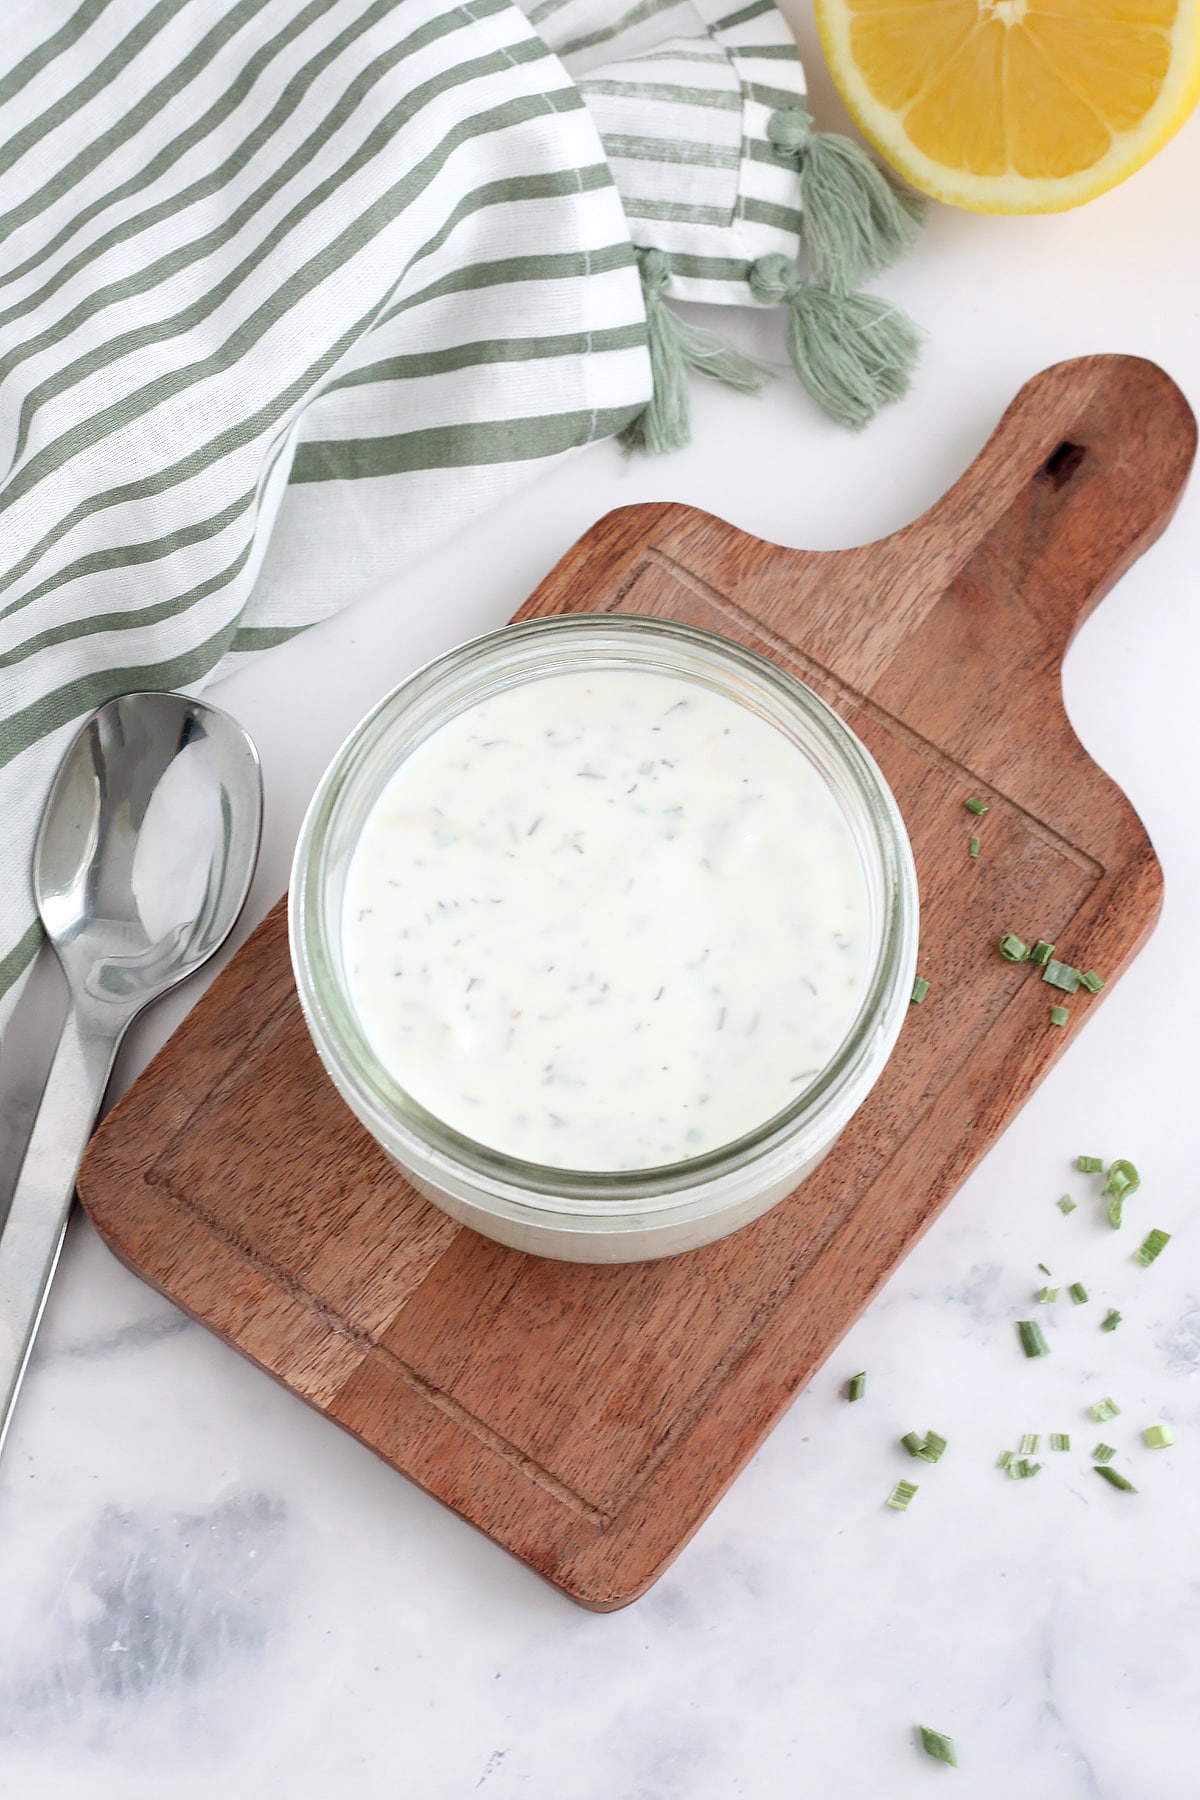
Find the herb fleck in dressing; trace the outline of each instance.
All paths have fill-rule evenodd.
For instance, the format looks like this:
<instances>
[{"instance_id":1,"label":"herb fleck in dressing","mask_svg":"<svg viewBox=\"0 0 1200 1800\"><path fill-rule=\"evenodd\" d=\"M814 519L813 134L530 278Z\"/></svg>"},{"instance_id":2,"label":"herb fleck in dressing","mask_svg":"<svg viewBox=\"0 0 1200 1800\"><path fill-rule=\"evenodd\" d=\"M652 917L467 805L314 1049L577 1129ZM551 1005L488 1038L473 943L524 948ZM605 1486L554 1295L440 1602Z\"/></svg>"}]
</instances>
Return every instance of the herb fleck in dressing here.
<instances>
[{"instance_id":1,"label":"herb fleck in dressing","mask_svg":"<svg viewBox=\"0 0 1200 1800\"><path fill-rule=\"evenodd\" d=\"M438 730L397 768L368 817L347 874L342 940L351 996L371 1048L398 1084L443 1122L499 1152L561 1168L611 1170L646 1168L699 1155L738 1138L795 1101L841 1046L859 1006L865 975L869 909L862 863L837 800L800 749L751 710L682 678L618 669L538 678L479 703Z\"/></svg>"}]
</instances>

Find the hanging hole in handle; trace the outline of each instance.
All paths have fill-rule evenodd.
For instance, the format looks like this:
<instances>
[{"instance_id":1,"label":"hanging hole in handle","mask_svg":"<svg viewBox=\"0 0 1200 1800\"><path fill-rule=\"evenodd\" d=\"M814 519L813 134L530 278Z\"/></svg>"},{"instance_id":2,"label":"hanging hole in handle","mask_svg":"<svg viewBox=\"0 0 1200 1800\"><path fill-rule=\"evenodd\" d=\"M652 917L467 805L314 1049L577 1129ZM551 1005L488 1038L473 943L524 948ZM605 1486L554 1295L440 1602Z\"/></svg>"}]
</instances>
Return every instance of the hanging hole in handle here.
<instances>
[{"instance_id":1,"label":"hanging hole in handle","mask_svg":"<svg viewBox=\"0 0 1200 1800\"><path fill-rule=\"evenodd\" d=\"M1049 481L1057 491L1077 472L1087 453L1085 447L1063 439L1038 471L1038 478Z\"/></svg>"}]
</instances>

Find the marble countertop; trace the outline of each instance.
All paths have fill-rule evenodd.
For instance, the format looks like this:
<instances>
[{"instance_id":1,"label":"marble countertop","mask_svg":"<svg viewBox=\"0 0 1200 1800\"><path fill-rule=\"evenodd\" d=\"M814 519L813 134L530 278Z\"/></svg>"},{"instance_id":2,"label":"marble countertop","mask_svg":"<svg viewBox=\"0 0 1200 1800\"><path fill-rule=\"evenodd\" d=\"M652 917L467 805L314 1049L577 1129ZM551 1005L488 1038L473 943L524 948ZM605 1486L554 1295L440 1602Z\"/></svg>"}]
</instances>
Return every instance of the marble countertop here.
<instances>
[{"instance_id":1,"label":"marble countertop","mask_svg":"<svg viewBox=\"0 0 1200 1800\"><path fill-rule=\"evenodd\" d=\"M1194 481L1173 526L1088 622L1065 664L1066 705L1082 741L1141 811L1167 872L1161 927L1055 1071L794 1407L683 1555L646 1598L617 1615L585 1614L156 1296L115 1262L83 1219L75 1220L0 1471L0 1790L8 1800L313 1800L331 1793L386 1800L774 1800L956 1792L976 1800L1193 1800L1200 1735L1200 1188L1196 1094L1200 1088L1200 866L1195 671L1200 662L1200 481ZM919 253L886 284L929 331L917 391L858 439L824 425L785 379L757 403L697 387L694 447L669 459L627 462L609 445L585 452L355 608L212 691L254 733L264 760L268 817L261 865L236 945L280 894L304 804L341 737L377 697L427 657L506 619L571 540L609 508L640 499L681 498L787 545L833 548L895 529L935 499L969 461L1024 378L1061 357L1114 348L1159 360L1200 406L1199 122L1131 184L1074 215L1018 222L936 212ZM42 971L6 1059L0 1186L10 1178L58 1000L52 971ZM1052 1308L1053 1358L1026 1363L1011 1323L1028 1312L1039 1260L1090 1289L1089 1306ZM1133 1158L1144 1181L1119 1239L1070 1165L1077 1151ZM149 1015L123 1052L114 1093L127 1085L199 993L199 982ZM1071 1433L1033 1482L1010 1482L994 1462L1024 1431ZM1116 1445L1135 1496L1097 1481L1086 1454L1101 1437ZM933 1426L951 1441L937 1469L910 1462L895 1440ZM960 1770L937 1767L914 1744L919 1721L954 1736ZM1128 1253L1151 1224L1174 1234L1157 1265L1140 1270ZM921 1482L906 1516L881 1504L901 1474ZM1173 1449L1146 1449L1141 1428L1164 1420L1176 1430ZM839 1389L855 1369L869 1370L868 1398L848 1407ZM1122 1415L1097 1427L1085 1407L1108 1393ZM743 324L746 344L769 351L765 323ZM1115 1334L1096 1329L1108 1304L1125 1314ZM1067 1190L1082 1203L1068 1218L1053 1203Z\"/></svg>"}]
</instances>

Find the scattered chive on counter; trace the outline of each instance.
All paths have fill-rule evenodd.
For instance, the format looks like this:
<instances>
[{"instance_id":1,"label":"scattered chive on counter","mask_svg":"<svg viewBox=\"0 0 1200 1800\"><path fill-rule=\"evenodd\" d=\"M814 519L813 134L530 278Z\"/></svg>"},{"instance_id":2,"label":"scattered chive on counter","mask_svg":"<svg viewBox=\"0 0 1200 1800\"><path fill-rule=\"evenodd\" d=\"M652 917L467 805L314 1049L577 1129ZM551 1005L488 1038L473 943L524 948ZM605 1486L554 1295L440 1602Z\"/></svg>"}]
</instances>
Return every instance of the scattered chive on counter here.
<instances>
[{"instance_id":1,"label":"scattered chive on counter","mask_svg":"<svg viewBox=\"0 0 1200 1800\"><path fill-rule=\"evenodd\" d=\"M1079 972L1070 965L1052 959L1044 965L1042 976L1043 981L1067 993L1075 993L1080 985Z\"/></svg>"},{"instance_id":2,"label":"scattered chive on counter","mask_svg":"<svg viewBox=\"0 0 1200 1800\"><path fill-rule=\"evenodd\" d=\"M895 1510L903 1512L907 1510L913 1498L918 1491L918 1485L901 1479L895 1485L887 1499L886 1505Z\"/></svg>"},{"instance_id":3,"label":"scattered chive on counter","mask_svg":"<svg viewBox=\"0 0 1200 1800\"><path fill-rule=\"evenodd\" d=\"M1050 1449L1054 1452L1068 1452L1070 1448L1070 1434L1055 1432L1050 1435Z\"/></svg>"},{"instance_id":4,"label":"scattered chive on counter","mask_svg":"<svg viewBox=\"0 0 1200 1800\"><path fill-rule=\"evenodd\" d=\"M914 981L909 1003L916 1005L923 1004L930 990L931 984L927 979L917 976Z\"/></svg>"},{"instance_id":5,"label":"scattered chive on counter","mask_svg":"<svg viewBox=\"0 0 1200 1800\"><path fill-rule=\"evenodd\" d=\"M1076 1159L1076 1168L1082 1173L1097 1173L1103 1170L1103 1159L1098 1157L1079 1155Z\"/></svg>"},{"instance_id":6,"label":"scattered chive on counter","mask_svg":"<svg viewBox=\"0 0 1200 1800\"><path fill-rule=\"evenodd\" d=\"M1094 995L1100 992L1105 984L1103 979L1093 970L1080 973L1080 984L1090 993Z\"/></svg>"},{"instance_id":7,"label":"scattered chive on counter","mask_svg":"<svg viewBox=\"0 0 1200 1800\"><path fill-rule=\"evenodd\" d=\"M1050 1347L1046 1341L1040 1324L1035 1321L1022 1320L1017 1322L1016 1327L1022 1348L1027 1358L1042 1357L1050 1354Z\"/></svg>"},{"instance_id":8,"label":"scattered chive on counter","mask_svg":"<svg viewBox=\"0 0 1200 1800\"><path fill-rule=\"evenodd\" d=\"M1123 1316L1119 1310L1110 1308L1102 1322L1100 1327L1103 1331L1110 1332L1114 1331L1121 1322Z\"/></svg>"},{"instance_id":9,"label":"scattered chive on counter","mask_svg":"<svg viewBox=\"0 0 1200 1800\"><path fill-rule=\"evenodd\" d=\"M1125 1492L1136 1493L1137 1489L1126 1477L1109 1464L1094 1464L1095 1472L1108 1482L1111 1486Z\"/></svg>"},{"instance_id":10,"label":"scattered chive on counter","mask_svg":"<svg viewBox=\"0 0 1200 1800\"><path fill-rule=\"evenodd\" d=\"M1041 1439L1039 1433L1027 1433L1022 1436L1018 1454L1022 1457L1035 1456L1039 1452Z\"/></svg>"},{"instance_id":11,"label":"scattered chive on counter","mask_svg":"<svg viewBox=\"0 0 1200 1800\"><path fill-rule=\"evenodd\" d=\"M1049 1278L1053 1272L1043 1263L1039 1262L1037 1266L1040 1272L1041 1272Z\"/></svg>"},{"instance_id":12,"label":"scattered chive on counter","mask_svg":"<svg viewBox=\"0 0 1200 1800\"><path fill-rule=\"evenodd\" d=\"M969 840L969 856L973 859L978 859L980 853L981 841L979 837L972 835Z\"/></svg>"},{"instance_id":13,"label":"scattered chive on counter","mask_svg":"<svg viewBox=\"0 0 1200 1800\"><path fill-rule=\"evenodd\" d=\"M1076 1203L1069 1195L1064 1194L1056 1201L1056 1205L1063 1215L1067 1216L1076 1209Z\"/></svg>"},{"instance_id":14,"label":"scattered chive on counter","mask_svg":"<svg viewBox=\"0 0 1200 1800\"><path fill-rule=\"evenodd\" d=\"M1119 1415L1121 1410L1115 1401L1109 1396L1089 1405L1088 1411L1095 1422L1105 1422Z\"/></svg>"},{"instance_id":15,"label":"scattered chive on counter","mask_svg":"<svg viewBox=\"0 0 1200 1800\"><path fill-rule=\"evenodd\" d=\"M954 1744L950 1737L921 1724L919 1729L923 1750L932 1758L953 1767L958 1767Z\"/></svg>"},{"instance_id":16,"label":"scattered chive on counter","mask_svg":"<svg viewBox=\"0 0 1200 1800\"><path fill-rule=\"evenodd\" d=\"M1117 1452L1114 1447L1101 1441L1094 1449L1092 1453L1092 1462L1102 1464L1111 1461Z\"/></svg>"},{"instance_id":17,"label":"scattered chive on counter","mask_svg":"<svg viewBox=\"0 0 1200 1800\"><path fill-rule=\"evenodd\" d=\"M1043 1286L1036 1294L1035 1299L1042 1304L1052 1304L1057 1300L1060 1289L1057 1287Z\"/></svg>"},{"instance_id":18,"label":"scattered chive on counter","mask_svg":"<svg viewBox=\"0 0 1200 1800\"><path fill-rule=\"evenodd\" d=\"M1042 1466L1040 1462L1031 1462L1027 1458L1021 1457L1014 1461L1009 1470L1010 1476L1014 1479L1030 1479L1038 1473Z\"/></svg>"},{"instance_id":19,"label":"scattered chive on counter","mask_svg":"<svg viewBox=\"0 0 1200 1800\"><path fill-rule=\"evenodd\" d=\"M966 810L976 816L983 816L989 809L989 804L972 795L963 802Z\"/></svg>"},{"instance_id":20,"label":"scattered chive on counter","mask_svg":"<svg viewBox=\"0 0 1200 1800\"><path fill-rule=\"evenodd\" d=\"M1015 1453L1010 1450L1005 1450L1000 1453L997 1462L997 1466L1001 1469L1006 1471L1010 1469L1015 1459Z\"/></svg>"},{"instance_id":21,"label":"scattered chive on counter","mask_svg":"<svg viewBox=\"0 0 1200 1800\"><path fill-rule=\"evenodd\" d=\"M1135 1166L1126 1159L1117 1159L1109 1166L1102 1192L1102 1197L1109 1197L1108 1219L1115 1230L1122 1224L1123 1201L1140 1187L1140 1176Z\"/></svg>"},{"instance_id":22,"label":"scattered chive on counter","mask_svg":"<svg viewBox=\"0 0 1200 1800\"><path fill-rule=\"evenodd\" d=\"M1031 952L1029 947L1022 939L1011 933L1006 933L999 941L1000 952L1004 959L1012 963L1019 963L1029 960Z\"/></svg>"},{"instance_id":23,"label":"scattered chive on counter","mask_svg":"<svg viewBox=\"0 0 1200 1800\"><path fill-rule=\"evenodd\" d=\"M930 1464L938 1462L947 1447L947 1440L938 1433L930 1431L923 1435L913 1432L905 1433L900 1442L912 1456Z\"/></svg>"},{"instance_id":24,"label":"scattered chive on counter","mask_svg":"<svg viewBox=\"0 0 1200 1800\"><path fill-rule=\"evenodd\" d=\"M1089 1298L1086 1288L1081 1282L1075 1282L1069 1285L1068 1290L1073 1302L1077 1305L1087 1303Z\"/></svg>"},{"instance_id":25,"label":"scattered chive on counter","mask_svg":"<svg viewBox=\"0 0 1200 1800\"><path fill-rule=\"evenodd\" d=\"M1037 966L1046 967L1053 957L1055 946L1045 940L1039 939L1031 950L1029 959Z\"/></svg>"},{"instance_id":26,"label":"scattered chive on counter","mask_svg":"<svg viewBox=\"0 0 1200 1800\"><path fill-rule=\"evenodd\" d=\"M1058 1027L1065 1027L1069 1021L1070 1015L1068 1009L1060 1005L1055 1005L1050 1008L1049 1016L1051 1023Z\"/></svg>"},{"instance_id":27,"label":"scattered chive on counter","mask_svg":"<svg viewBox=\"0 0 1200 1800\"><path fill-rule=\"evenodd\" d=\"M846 1397L849 1402L855 1402L862 1399L865 1395L867 1378L865 1370L852 1375L847 1385L847 1392Z\"/></svg>"},{"instance_id":28,"label":"scattered chive on counter","mask_svg":"<svg viewBox=\"0 0 1200 1800\"><path fill-rule=\"evenodd\" d=\"M1157 1258L1170 1239L1171 1234L1155 1227L1149 1233L1134 1255L1134 1260L1144 1267L1150 1266Z\"/></svg>"},{"instance_id":29,"label":"scattered chive on counter","mask_svg":"<svg viewBox=\"0 0 1200 1800\"><path fill-rule=\"evenodd\" d=\"M1155 1448L1163 1448L1172 1446L1175 1440L1171 1429L1167 1424L1158 1423L1145 1429L1143 1433L1144 1439L1148 1447Z\"/></svg>"}]
</instances>

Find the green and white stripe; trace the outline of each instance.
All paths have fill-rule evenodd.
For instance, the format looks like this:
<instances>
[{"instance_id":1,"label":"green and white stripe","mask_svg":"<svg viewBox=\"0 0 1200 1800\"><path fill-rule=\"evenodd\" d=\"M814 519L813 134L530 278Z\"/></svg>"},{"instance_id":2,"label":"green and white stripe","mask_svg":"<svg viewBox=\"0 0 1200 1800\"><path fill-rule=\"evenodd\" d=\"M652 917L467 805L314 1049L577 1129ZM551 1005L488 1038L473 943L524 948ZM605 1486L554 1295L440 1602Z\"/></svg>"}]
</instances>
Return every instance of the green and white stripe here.
<instances>
[{"instance_id":1,"label":"green and white stripe","mask_svg":"<svg viewBox=\"0 0 1200 1800\"><path fill-rule=\"evenodd\" d=\"M568 449L621 430L650 398L646 323L633 246L668 250L680 296L746 302L746 269L757 256L797 251L798 176L774 154L765 129L772 107L805 91L791 36L769 0L732 10L721 0L475 0L5 0L0 96L0 1025L38 943L29 880L30 851L49 780L70 736L93 707L131 687L197 687L342 606Z\"/></svg>"}]
</instances>

